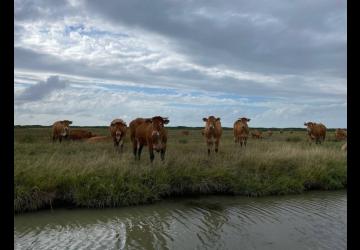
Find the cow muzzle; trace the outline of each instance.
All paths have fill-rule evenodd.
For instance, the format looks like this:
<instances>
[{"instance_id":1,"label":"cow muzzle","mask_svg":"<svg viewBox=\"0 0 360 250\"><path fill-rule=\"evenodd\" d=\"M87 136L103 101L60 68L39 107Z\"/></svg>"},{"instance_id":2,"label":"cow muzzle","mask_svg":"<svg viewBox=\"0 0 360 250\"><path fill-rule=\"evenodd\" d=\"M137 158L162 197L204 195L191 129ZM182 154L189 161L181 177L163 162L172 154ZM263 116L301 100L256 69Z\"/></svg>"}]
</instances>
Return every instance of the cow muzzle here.
<instances>
[{"instance_id":1,"label":"cow muzzle","mask_svg":"<svg viewBox=\"0 0 360 250\"><path fill-rule=\"evenodd\" d=\"M115 137L117 142L118 141L119 142L121 138L122 133L120 132L122 131L116 131Z\"/></svg>"}]
</instances>

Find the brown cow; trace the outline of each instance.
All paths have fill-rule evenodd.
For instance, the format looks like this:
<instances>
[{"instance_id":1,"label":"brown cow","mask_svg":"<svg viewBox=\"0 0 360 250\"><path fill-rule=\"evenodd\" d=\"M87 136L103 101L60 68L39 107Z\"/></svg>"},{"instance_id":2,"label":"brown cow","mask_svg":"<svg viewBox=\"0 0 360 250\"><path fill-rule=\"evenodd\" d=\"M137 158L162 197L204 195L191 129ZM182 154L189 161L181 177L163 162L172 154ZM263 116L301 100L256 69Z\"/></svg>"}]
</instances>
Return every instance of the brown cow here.
<instances>
[{"instance_id":1,"label":"brown cow","mask_svg":"<svg viewBox=\"0 0 360 250\"><path fill-rule=\"evenodd\" d=\"M270 129L269 131L267 131L268 136L271 137L273 133Z\"/></svg>"},{"instance_id":2,"label":"brown cow","mask_svg":"<svg viewBox=\"0 0 360 250\"><path fill-rule=\"evenodd\" d=\"M336 140L343 140L347 138L347 132L346 134L345 130L338 128L337 130L336 128L335 135Z\"/></svg>"},{"instance_id":3,"label":"brown cow","mask_svg":"<svg viewBox=\"0 0 360 250\"><path fill-rule=\"evenodd\" d=\"M309 141L315 140L317 145L318 144L320 144L322 143L320 142L325 140L326 132L326 127L321 123L308 122L303 124L305 125L303 126L307 126L307 130L309 138Z\"/></svg>"},{"instance_id":4,"label":"brown cow","mask_svg":"<svg viewBox=\"0 0 360 250\"><path fill-rule=\"evenodd\" d=\"M190 134L189 131L182 131L181 134L187 136Z\"/></svg>"},{"instance_id":5,"label":"brown cow","mask_svg":"<svg viewBox=\"0 0 360 250\"><path fill-rule=\"evenodd\" d=\"M108 142L112 141L112 137L110 136L96 136L89 138L85 140L85 142L92 143L104 142Z\"/></svg>"},{"instance_id":6,"label":"brown cow","mask_svg":"<svg viewBox=\"0 0 360 250\"><path fill-rule=\"evenodd\" d=\"M263 138L262 133L263 132L256 130L252 130L254 131L251 131L252 138L262 139Z\"/></svg>"},{"instance_id":7,"label":"brown cow","mask_svg":"<svg viewBox=\"0 0 360 250\"><path fill-rule=\"evenodd\" d=\"M208 155L210 155L210 149L212 148L213 142L213 138L215 141L215 153L217 153L220 140L222 133L222 129L221 125L220 118L215 118L214 116L210 116L207 118L203 118L203 121L206 122L205 127L203 131L204 137L205 135L208 151Z\"/></svg>"},{"instance_id":8,"label":"brown cow","mask_svg":"<svg viewBox=\"0 0 360 250\"><path fill-rule=\"evenodd\" d=\"M69 133L69 127L71 123L72 125L72 121L66 120L62 120L64 121L57 121L53 124L52 129L52 139L54 143L57 139L59 139L60 144L63 138L65 139L68 137Z\"/></svg>"},{"instance_id":9,"label":"brown cow","mask_svg":"<svg viewBox=\"0 0 360 250\"><path fill-rule=\"evenodd\" d=\"M247 123L248 121L249 123L250 119L243 117L241 118L240 118L236 121L235 122L233 126L234 137L235 143L240 143L241 148L244 143L244 148L246 145L249 133L249 129Z\"/></svg>"},{"instance_id":10,"label":"brown cow","mask_svg":"<svg viewBox=\"0 0 360 250\"><path fill-rule=\"evenodd\" d=\"M131 140L133 144L133 152L135 159L140 160L141 153L143 146L148 146L149 150L151 164L154 159L154 150L161 154L161 160L164 161L165 157L167 138L167 132L163 125L170 123L167 117L155 116L151 118L138 118L134 120L129 124L131 133Z\"/></svg>"},{"instance_id":11,"label":"brown cow","mask_svg":"<svg viewBox=\"0 0 360 250\"><path fill-rule=\"evenodd\" d=\"M109 127L110 134L113 139L114 147L118 152L122 152L123 151L124 139L126 135L127 127L126 123L121 119L114 119L111 123Z\"/></svg>"},{"instance_id":12,"label":"brown cow","mask_svg":"<svg viewBox=\"0 0 360 250\"><path fill-rule=\"evenodd\" d=\"M97 135L93 134L92 133L92 132L86 130L76 129L72 129L69 133L69 137L67 137L71 140L81 140L90 138Z\"/></svg>"}]
</instances>

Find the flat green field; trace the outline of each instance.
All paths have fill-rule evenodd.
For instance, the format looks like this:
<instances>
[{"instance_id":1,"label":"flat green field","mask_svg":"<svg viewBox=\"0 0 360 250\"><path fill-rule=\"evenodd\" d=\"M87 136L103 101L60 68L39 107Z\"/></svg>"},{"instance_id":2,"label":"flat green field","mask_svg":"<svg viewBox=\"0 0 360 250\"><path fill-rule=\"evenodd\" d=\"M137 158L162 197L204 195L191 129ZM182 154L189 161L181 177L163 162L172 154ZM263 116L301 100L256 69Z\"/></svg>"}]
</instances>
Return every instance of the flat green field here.
<instances>
[{"instance_id":1,"label":"flat green field","mask_svg":"<svg viewBox=\"0 0 360 250\"><path fill-rule=\"evenodd\" d=\"M212 194L216 193L257 196L298 193L311 189L339 189L346 188L347 180L347 153L340 150L345 141L335 141L333 131L328 131L324 145L308 144L305 131L285 132L281 134L276 130L270 138L265 132L265 139L249 139L246 149L234 145L232 130L224 130L219 149L219 153L208 156L205 142L200 129L187 129L191 134L187 136L181 134L182 129L168 128L168 140L165 161L161 162L159 154L155 154L154 164L150 164L148 149L144 147L140 161L134 161L128 133L125 143L124 153L120 155L114 151L112 142L92 144L66 141L60 144L50 142L51 128L14 128L14 178L15 192L14 207L17 212L67 205L82 207L109 207L134 205L153 202L170 196L185 195ZM85 128L99 135L109 135L108 128Z\"/></svg>"}]
</instances>

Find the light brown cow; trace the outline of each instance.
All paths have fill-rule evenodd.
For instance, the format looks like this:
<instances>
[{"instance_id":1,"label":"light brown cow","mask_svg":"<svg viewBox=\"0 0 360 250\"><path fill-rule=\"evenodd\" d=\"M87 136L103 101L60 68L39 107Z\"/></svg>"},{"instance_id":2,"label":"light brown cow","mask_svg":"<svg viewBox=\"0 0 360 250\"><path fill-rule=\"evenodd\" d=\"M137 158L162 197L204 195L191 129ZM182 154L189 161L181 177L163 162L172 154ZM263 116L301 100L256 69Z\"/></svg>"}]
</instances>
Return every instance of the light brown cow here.
<instances>
[{"instance_id":1,"label":"light brown cow","mask_svg":"<svg viewBox=\"0 0 360 250\"><path fill-rule=\"evenodd\" d=\"M55 121L52 127L52 139L54 143L58 138L60 144L63 138L65 139L68 137L69 133L69 127L71 123L72 125L72 121L66 120L62 120L64 121Z\"/></svg>"},{"instance_id":2,"label":"light brown cow","mask_svg":"<svg viewBox=\"0 0 360 250\"><path fill-rule=\"evenodd\" d=\"M215 118L214 116L210 116L207 118L202 118L205 123L204 133L203 133L206 140L208 151L208 155L210 155L210 153L213 143L213 138L215 141L215 153L219 152L218 151L219 144L222 133L222 129L221 125L220 118Z\"/></svg>"},{"instance_id":3,"label":"light brown cow","mask_svg":"<svg viewBox=\"0 0 360 250\"><path fill-rule=\"evenodd\" d=\"M246 147L247 140L249 135L249 129L247 123L248 122L251 120L245 117L241 117L243 118L240 118L236 121L235 122L233 126L234 138L235 143L240 143L241 148L244 143L244 147Z\"/></svg>"},{"instance_id":4,"label":"light brown cow","mask_svg":"<svg viewBox=\"0 0 360 250\"><path fill-rule=\"evenodd\" d=\"M190 134L189 131L182 131L181 134L187 136Z\"/></svg>"},{"instance_id":5,"label":"light brown cow","mask_svg":"<svg viewBox=\"0 0 360 250\"><path fill-rule=\"evenodd\" d=\"M262 132L258 130L255 130L251 131L252 138L261 139L263 138L262 133Z\"/></svg>"},{"instance_id":6,"label":"light brown cow","mask_svg":"<svg viewBox=\"0 0 360 250\"><path fill-rule=\"evenodd\" d=\"M336 140L343 140L347 138L347 132L346 134L345 130L338 128L337 130L336 128L335 135Z\"/></svg>"},{"instance_id":7,"label":"light brown cow","mask_svg":"<svg viewBox=\"0 0 360 250\"><path fill-rule=\"evenodd\" d=\"M129 124L131 132L131 140L133 144L133 152L135 159L141 160L140 158L143 146L148 146L150 157L150 162L152 163L154 159L154 150L159 153L160 151L161 159L164 162L165 157L167 138L167 132L163 125L170 123L167 117L155 116L151 118L138 118L134 120Z\"/></svg>"},{"instance_id":8,"label":"light brown cow","mask_svg":"<svg viewBox=\"0 0 360 250\"><path fill-rule=\"evenodd\" d=\"M113 139L114 147L118 152L122 152L123 151L124 139L126 135L127 127L126 123L121 119L114 119L111 123L109 127L110 134Z\"/></svg>"},{"instance_id":9,"label":"light brown cow","mask_svg":"<svg viewBox=\"0 0 360 250\"><path fill-rule=\"evenodd\" d=\"M96 135L89 131L80 129L72 129L70 130L68 138L71 140L81 140L90 138L96 136Z\"/></svg>"},{"instance_id":10,"label":"light brown cow","mask_svg":"<svg viewBox=\"0 0 360 250\"><path fill-rule=\"evenodd\" d=\"M89 138L85 140L85 142L90 143L108 142L112 141L113 140L111 136L95 136L90 138Z\"/></svg>"},{"instance_id":11,"label":"light brown cow","mask_svg":"<svg viewBox=\"0 0 360 250\"><path fill-rule=\"evenodd\" d=\"M343 146L342 144L341 150L343 151L347 151L347 141Z\"/></svg>"},{"instance_id":12,"label":"light brown cow","mask_svg":"<svg viewBox=\"0 0 360 250\"><path fill-rule=\"evenodd\" d=\"M268 136L271 137L273 133L270 129L269 131L267 131Z\"/></svg>"},{"instance_id":13,"label":"light brown cow","mask_svg":"<svg viewBox=\"0 0 360 250\"><path fill-rule=\"evenodd\" d=\"M320 144L325 140L326 132L326 127L321 123L307 122L303 124L305 125L303 126L307 126L307 130L309 139L310 142L314 140L315 140L316 144Z\"/></svg>"}]
</instances>

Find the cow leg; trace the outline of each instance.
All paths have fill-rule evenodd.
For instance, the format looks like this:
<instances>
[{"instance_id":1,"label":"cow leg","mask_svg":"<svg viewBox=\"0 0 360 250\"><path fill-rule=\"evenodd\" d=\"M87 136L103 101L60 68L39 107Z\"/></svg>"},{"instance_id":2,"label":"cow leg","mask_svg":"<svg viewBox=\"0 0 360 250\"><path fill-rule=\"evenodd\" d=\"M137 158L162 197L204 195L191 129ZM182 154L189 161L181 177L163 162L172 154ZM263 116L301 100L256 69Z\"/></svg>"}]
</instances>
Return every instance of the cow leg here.
<instances>
[{"instance_id":1,"label":"cow leg","mask_svg":"<svg viewBox=\"0 0 360 250\"><path fill-rule=\"evenodd\" d=\"M60 144L62 141L62 137L60 135L59 140Z\"/></svg>"},{"instance_id":2,"label":"cow leg","mask_svg":"<svg viewBox=\"0 0 360 250\"><path fill-rule=\"evenodd\" d=\"M56 140L56 137L54 135L52 138L53 144Z\"/></svg>"},{"instance_id":3,"label":"cow leg","mask_svg":"<svg viewBox=\"0 0 360 250\"><path fill-rule=\"evenodd\" d=\"M141 143L138 148L138 160L140 160L141 153L143 148L143 146Z\"/></svg>"},{"instance_id":4,"label":"cow leg","mask_svg":"<svg viewBox=\"0 0 360 250\"><path fill-rule=\"evenodd\" d=\"M161 160L164 161L165 156L166 148L162 148L164 149L161 149Z\"/></svg>"},{"instance_id":5,"label":"cow leg","mask_svg":"<svg viewBox=\"0 0 360 250\"><path fill-rule=\"evenodd\" d=\"M209 156L210 154L210 153L212 146L213 143L211 139L207 139L208 154Z\"/></svg>"},{"instance_id":6,"label":"cow leg","mask_svg":"<svg viewBox=\"0 0 360 250\"><path fill-rule=\"evenodd\" d=\"M135 160L136 160L137 152L137 144L136 140L133 140L133 152Z\"/></svg>"},{"instance_id":7,"label":"cow leg","mask_svg":"<svg viewBox=\"0 0 360 250\"><path fill-rule=\"evenodd\" d=\"M154 159L154 154L153 149L150 145L149 147L150 161L152 163Z\"/></svg>"},{"instance_id":8,"label":"cow leg","mask_svg":"<svg viewBox=\"0 0 360 250\"><path fill-rule=\"evenodd\" d=\"M215 144L215 152L216 154L218 152L218 148L220 139L218 139L220 138L216 139Z\"/></svg>"}]
</instances>

